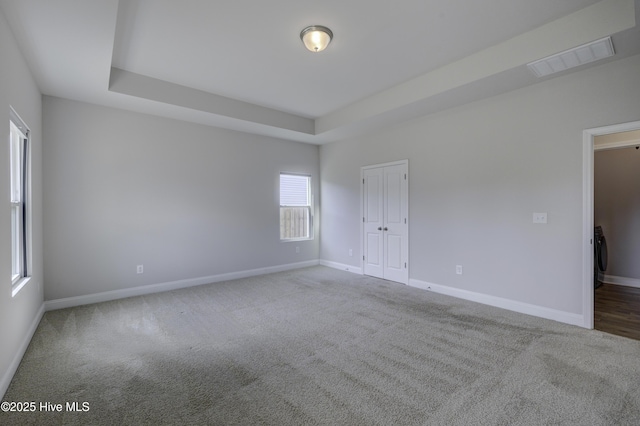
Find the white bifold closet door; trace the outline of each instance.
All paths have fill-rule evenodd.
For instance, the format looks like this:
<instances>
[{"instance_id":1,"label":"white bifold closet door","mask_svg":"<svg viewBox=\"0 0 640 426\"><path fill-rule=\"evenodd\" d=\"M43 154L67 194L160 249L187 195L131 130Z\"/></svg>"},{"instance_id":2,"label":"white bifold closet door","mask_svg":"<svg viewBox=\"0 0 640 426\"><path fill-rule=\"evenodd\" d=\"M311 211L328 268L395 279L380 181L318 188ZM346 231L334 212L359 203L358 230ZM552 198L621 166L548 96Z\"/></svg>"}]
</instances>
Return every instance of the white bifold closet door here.
<instances>
[{"instance_id":1,"label":"white bifold closet door","mask_svg":"<svg viewBox=\"0 0 640 426\"><path fill-rule=\"evenodd\" d=\"M408 284L408 196L407 163L377 167L374 166L363 168L363 224L363 250L364 274Z\"/></svg>"}]
</instances>

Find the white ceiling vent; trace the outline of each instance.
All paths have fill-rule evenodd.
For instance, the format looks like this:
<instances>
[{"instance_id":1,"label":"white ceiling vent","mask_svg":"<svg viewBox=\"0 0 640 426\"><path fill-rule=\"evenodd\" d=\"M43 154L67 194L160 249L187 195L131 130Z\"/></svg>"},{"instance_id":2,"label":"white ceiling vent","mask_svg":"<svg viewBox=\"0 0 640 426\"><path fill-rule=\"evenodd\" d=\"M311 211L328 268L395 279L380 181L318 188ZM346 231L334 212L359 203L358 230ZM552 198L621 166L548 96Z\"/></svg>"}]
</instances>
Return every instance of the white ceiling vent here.
<instances>
[{"instance_id":1,"label":"white ceiling vent","mask_svg":"<svg viewBox=\"0 0 640 426\"><path fill-rule=\"evenodd\" d=\"M585 64L609 57L615 54L610 36L605 38L582 45L527 64L530 70L539 78Z\"/></svg>"}]
</instances>

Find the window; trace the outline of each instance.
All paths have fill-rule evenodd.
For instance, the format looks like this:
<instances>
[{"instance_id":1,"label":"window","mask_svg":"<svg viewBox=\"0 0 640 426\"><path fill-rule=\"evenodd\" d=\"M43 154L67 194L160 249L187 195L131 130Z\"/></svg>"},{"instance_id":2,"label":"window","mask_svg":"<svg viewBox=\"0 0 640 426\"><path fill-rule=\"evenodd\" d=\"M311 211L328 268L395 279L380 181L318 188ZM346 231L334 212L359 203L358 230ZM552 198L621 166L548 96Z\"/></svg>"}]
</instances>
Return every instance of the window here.
<instances>
[{"instance_id":1,"label":"window","mask_svg":"<svg viewBox=\"0 0 640 426\"><path fill-rule=\"evenodd\" d=\"M11 268L13 295L26 283L29 272L29 257L30 247L28 227L29 175L29 157L28 148L29 132L27 127L12 109L10 115L10 128L9 143L10 165L11 241L12 264Z\"/></svg>"},{"instance_id":2,"label":"window","mask_svg":"<svg viewBox=\"0 0 640 426\"><path fill-rule=\"evenodd\" d=\"M282 173L280 176L280 240L287 240L311 239L313 234L312 223L312 201L310 180L310 176L302 175L288 174Z\"/></svg>"}]
</instances>

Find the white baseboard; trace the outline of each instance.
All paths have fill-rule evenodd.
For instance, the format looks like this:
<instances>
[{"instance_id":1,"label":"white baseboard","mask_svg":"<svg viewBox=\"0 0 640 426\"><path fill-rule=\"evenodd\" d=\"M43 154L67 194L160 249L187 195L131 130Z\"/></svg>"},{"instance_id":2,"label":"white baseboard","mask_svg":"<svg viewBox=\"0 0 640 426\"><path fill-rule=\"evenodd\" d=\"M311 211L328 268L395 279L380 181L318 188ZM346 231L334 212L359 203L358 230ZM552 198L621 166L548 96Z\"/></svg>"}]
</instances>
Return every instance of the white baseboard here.
<instances>
[{"instance_id":1,"label":"white baseboard","mask_svg":"<svg viewBox=\"0 0 640 426\"><path fill-rule=\"evenodd\" d=\"M615 276L605 275L603 280L605 283L630 287L640 288L640 279L631 278Z\"/></svg>"},{"instance_id":2,"label":"white baseboard","mask_svg":"<svg viewBox=\"0 0 640 426\"><path fill-rule=\"evenodd\" d=\"M45 305L43 303L34 318L27 332L23 337L23 340L7 370L0 380L0 400L3 400L5 394L15 374L26 351L37 328L45 312Z\"/></svg>"},{"instance_id":3,"label":"white baseboard","mask_svg":"<svg viewBox=\"0 0 640 426\"><path fill-rule=\"evenodd\" d=\"M120 299L124 298L156 293L224 281L296 269L319 265L319 260L310 261L267 267L229 273L183 280L129 288L86 295L52 300L45 302L45 310L48 311Z\"/></svg>"},{"instance_id":4,"label":"white baseboard","mask_svg":"<svg viewBox=\"0 0 640 426\"><path fill-rule=\"evenodd\" d=\"M564 323L584 327L583 315L566 312L498 297L455 288L426 282L414 279L409 279L409 285L415 287L430 291L492 306L517 312L553 320Z\"/></svg>"},{"instance_id":5,"label":"white baseboard","mask_svg":"<svg viewBox=\"0 0 640 426\"><path fill-rule=\"evenodd\" d=\"M320 260L319 263L320 265L330 267L334 269L337 269L350 272L361 275L363 274L362 269L362 268L336 262L325 260Z\"/></svg>"}]
</instances>

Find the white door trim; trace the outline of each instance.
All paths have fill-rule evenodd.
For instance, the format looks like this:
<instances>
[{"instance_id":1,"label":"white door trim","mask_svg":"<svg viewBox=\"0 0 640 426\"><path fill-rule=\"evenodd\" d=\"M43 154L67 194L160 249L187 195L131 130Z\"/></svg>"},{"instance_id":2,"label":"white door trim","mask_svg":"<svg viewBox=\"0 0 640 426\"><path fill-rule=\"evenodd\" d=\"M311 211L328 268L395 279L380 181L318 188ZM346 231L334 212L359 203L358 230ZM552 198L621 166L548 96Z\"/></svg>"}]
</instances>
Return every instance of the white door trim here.
<instances>
[{"instance_id":1,"label":"white door trim","mask_svg":"<svg viewBox=\"0 0 640 426\"><path fill-rule=\"evenodd\" d=\"M407 231L405 240L403 244L403 249L406 254L407 252L407 282L403 283L408 285L410 265L409 240L409 226L410 222L409 213L409 206L410 202L409 197L409 159L404 159L385 163L362 166L360 173L360 182L363 182L365 170L384 167L400 165L404 165L407 172L407 184L405 185L407 205L406 217L407 221ZM364 275L365 266L364 257L365 250L364 243L364 229L365 225L363 220L364 218L364 185L360 183L360 251L361 255L360 262L360 269L362 274Z\"/></svg>"},{"instance_id":2,"label":"white door trim","mask_svg":"<svg viewBox=\"0 0 640 426\"><path fill-rule=\"evenodd\" d=\"M629 131L640 130L640 121L583 130L583 319L585 328L594 329L594 299L593 268L594 256L593 243L594 215L594 138L598 136ZM637 145L637 141L630 141L625 144L617 144L616 148L620 147Z\"/></svg>"}]
</instances>

